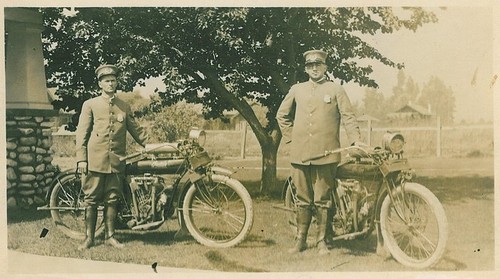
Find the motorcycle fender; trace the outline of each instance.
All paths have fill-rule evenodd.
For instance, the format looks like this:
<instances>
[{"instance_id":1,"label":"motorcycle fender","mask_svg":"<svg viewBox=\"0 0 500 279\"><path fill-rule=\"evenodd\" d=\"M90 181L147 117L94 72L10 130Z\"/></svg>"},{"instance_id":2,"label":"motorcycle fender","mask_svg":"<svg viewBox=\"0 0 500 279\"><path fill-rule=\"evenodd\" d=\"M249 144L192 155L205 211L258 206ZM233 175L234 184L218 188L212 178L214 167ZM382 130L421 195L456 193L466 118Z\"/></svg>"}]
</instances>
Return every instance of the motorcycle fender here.
<instances>
[{"instance_id":1,"label":"motorcycle fender","mask_svg":"<svg viewBox=\"0 0 500 279\"><path fill-rule=\"evenodd\" d=\"M178 204L182 204L182 201L184 197L184 195L190 185L204 178L206 174L200 174L196 172L189 172L191 173L186 174L181 180L179 184L184 186L181 187L179 192L180 194L178 198ZM220 175L222 175L230 177L234 172L231 171L227 169L220 167L211 167L210 169L212 173Z\"/></svg>"},{"instance_id":2,"label":"motorcycle fender","mask_svg":"<svg viewBox=\"0 0 500 279\"><path fill-rule=\"evenodd\" d=\"M378 191L377 196L378 197L376 202L375 209L375 215L374 217L376 222L379 222L380 220L380 212L382 204L384 200L388 194L387 190L385 187L381 187Z\"/></svg>"},{"instance_id":3,"label":"motorcycle fender","mask_svg":"<svg viewBox=\"0 0 500 279\"><path fill-rule=\"evenodd\" d=\"M195 172L189 172L191 173L187 173L179 182L179 185L182 185L179 190L177 200L178 207L181 207L185 195L188 189L191 185L192 184L202 179L206 176Z\"/></svg>"},{"instance_id":4,"label":"motorcycle fender","mask_svg":"<svg viewBox=\"0 0 500 279\"><path fill-rule=\"evenodd\" d=\"M230 177L234 172L233 171L220 167L214 166L209 169L213 172L213 173L223 175Z\"/></svg>"},{"instance_id":5,"label":"motorcycle fender","mask_svg":"<svg viewBox=\"0 0 500 279\"><path fill-rule=\"evenodd\" d=\"M388 174L393 173L398 171L407 170L411 169L411 168L407 160L408 159L399 159L397 160L387 161L383 163L380 167L380 170L385 178Z\"/></svg>"},{"instance_id":6,"label":"motorcycle fender","mask_svg":"<svg viewBox=\"0 0 500 279\"><path fill-rule=\"evenodd\" d=\"M69 175L75 175L76 171L76 169L71 169L60 172L51 183L46 193L45 198L45 199L48 205L50 202L50 197L53 189L59 182L62 177Z\"/></svg>"},{"instance_id":7,"label":"motorcycle fender","mask_svg":"<svg viewBox=\"0 0 500 279\"><path fill-rule=\"evenodd\" d=\"M190 186L197 181L203 178L205 176L199 174L195 172L189 172L183 176L179 182L180 187L179 188L178 192L177 197L173 197L178 201L176 202L178 221L182 231L182 229L185 225L184 224L184 219L182 211L183 203L186 193Z\"/></svg>"}]
</instances>

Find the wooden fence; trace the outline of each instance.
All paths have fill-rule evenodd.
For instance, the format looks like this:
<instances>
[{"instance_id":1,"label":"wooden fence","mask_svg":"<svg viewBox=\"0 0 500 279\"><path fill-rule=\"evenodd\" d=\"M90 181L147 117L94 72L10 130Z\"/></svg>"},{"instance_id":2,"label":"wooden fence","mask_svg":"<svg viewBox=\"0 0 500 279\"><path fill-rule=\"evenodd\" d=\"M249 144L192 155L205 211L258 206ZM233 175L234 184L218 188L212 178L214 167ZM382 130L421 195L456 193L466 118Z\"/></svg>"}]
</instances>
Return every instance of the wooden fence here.
<instances>
[{"instance_id":1,"label":"wooden fence","mask_svg":"<svg viewBox=\"0 0 500 279\"><path fill-rule=\"evenodd\" d=\"M361 126L362 140L370 145L380 145L383 134L388 131L398 131L404 135L406 142L405 151L407 155L415 157L432 156L439 157L443 156L452 157L477 156L493 156L493 125L476 125L442 126L438 117L434 125L430 126L412 127L375 127L370 121ZM222 157L237 157L244 158L248 156L260 156L260 147L252 131L244 124L240 130L207 130L207 143L206 148L212 153ZM343 146L349 144L343 130L341 130L341 141ZM282 145L279 152L284 155L288 154L287 146Z\"/></svg>"},{"instance_id":2,"label":"wooden fence","mask_svg":"<svg viewBox=\"0 0 500 279\"><path fill-rule=\"evenodd\" d=\"M421 127L377 127L370 122L361 124L362 141L374 146L380 145L384 133L389 130L401 132L406 139L405 154L412 157L435 157L493 156L493 142L494 138L493 125L480 125L442 126L438 119L435 124ZM230 157L257 157L261 156L260 146L254 134L247 125L241 125L238 130L207 130L206 148L213 156L221 158ZM74 156L74 135L53 135L53 151L55 156ZM278 151L280 156L286 156L289 152L289 146L282 143ZM341 131L341 143L344 147L349 144L342 128Z\"/></svg>"}]
</instances>

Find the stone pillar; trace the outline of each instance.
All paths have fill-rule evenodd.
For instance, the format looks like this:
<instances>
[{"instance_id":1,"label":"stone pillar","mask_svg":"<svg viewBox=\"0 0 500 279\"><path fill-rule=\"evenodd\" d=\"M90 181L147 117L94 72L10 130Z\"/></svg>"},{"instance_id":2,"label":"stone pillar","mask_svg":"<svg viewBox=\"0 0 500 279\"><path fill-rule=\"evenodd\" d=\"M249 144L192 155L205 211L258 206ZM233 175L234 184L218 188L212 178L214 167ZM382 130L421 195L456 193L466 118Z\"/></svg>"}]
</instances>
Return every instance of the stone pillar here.
<instances>
[{"instance_id":1,"label":"stone pillar","mask_svg":"<svg viewBox=\"0 0 500 279\"><path fill-rule=\"evenodd\" d=\"M5 33L6 105L6 152L7 190L8 206L19 206L26 208L44 204L45 194L49 185L56 173L56 167L52 166L51 145L51 130L57 113L49 102L47 91L42 49L41 32L43 28L41 15L36 9L26 8L4 8L5 22Z\"/></svg>"},{"instance_id":2,"label":"stone pillar","mask_svg":"<svg viewBox=\"0 0 500 279\"><path fill-rule=\"evenodd\" d=\"M49 116L19 116L8 112L6 125L7 131L7 142L6 146L7 152L7 192L8 206L19 206L25 208L45 204L45 197L48 189L55 176L57 171L56 167L52 165L51 137L53 122L53 117Z\"/></svg>"}]
</instances>

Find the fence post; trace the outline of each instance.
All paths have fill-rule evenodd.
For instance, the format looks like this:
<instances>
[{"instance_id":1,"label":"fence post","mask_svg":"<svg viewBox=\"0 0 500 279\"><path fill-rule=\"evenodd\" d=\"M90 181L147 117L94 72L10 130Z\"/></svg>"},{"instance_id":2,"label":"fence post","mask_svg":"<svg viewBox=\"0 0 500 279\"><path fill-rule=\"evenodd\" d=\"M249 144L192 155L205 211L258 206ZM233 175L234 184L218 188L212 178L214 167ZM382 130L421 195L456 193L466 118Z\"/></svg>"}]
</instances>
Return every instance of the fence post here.
<instances>
[{"instance_id":1,"label":"fence post","mask_svg":"<svg viewBox=\"0 0 500 279\"><path fill-rule=\"evenodd\" d=\"M436 155L437 157L441 157L441 146L442 128L440 118L441 117L437 116L436 121L437 125L436 128L437 135L436 144Z\"/></svg>"},{"instance_id":2,"label":"fence post","mask_svg":"<svg viewBox=\"0 0 500 279\"><path fill-rule=\"evenodd\" d=\"M246 121L242 121L241 124L242 133L241 144L240 157L245 160L246 141L247 135L247 123Z\"/></svg>"},{"instance_id":3,"label":"fence post","mask_svg":"<svg viewBox=\"0 0 500 279\"><path fill-rule=\"evenodd\" d=\"M372 120L369 119L367 123L367 145L370 146L371 146L371 142L372 126Z\"/></svg>"}]
</instances>

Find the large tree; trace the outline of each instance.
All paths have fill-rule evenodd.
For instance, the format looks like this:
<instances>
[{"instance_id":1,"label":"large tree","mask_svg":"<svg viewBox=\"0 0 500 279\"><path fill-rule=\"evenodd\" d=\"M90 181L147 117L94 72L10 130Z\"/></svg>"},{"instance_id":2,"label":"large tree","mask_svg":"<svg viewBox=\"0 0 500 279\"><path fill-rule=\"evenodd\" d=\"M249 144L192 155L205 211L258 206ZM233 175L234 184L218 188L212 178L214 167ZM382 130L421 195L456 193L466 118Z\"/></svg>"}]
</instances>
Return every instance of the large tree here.
<instances>
[{"instance_id":1,"label":"large tree","mask_svg":"<svg viewBox=\"0 0 500 279\"><path fill-rule=\"evenodd\" d=\"M433 113L440 117L443 124L449 125L454 123L455 101L454 93L451 87L445 85L445 84L442 80L435 76L432 76L427 83L425 83L423 87L421 96L418 101L420 105L426 106L430 105Z\"/></svg>"},{"instance_id":2,"label":"large tree","mask_svg":"<svg viewBox=\"0 0 500 279\"><path fill-rule=\"evenodd\" d=\"M411 76L407 77L404 71L400 70L397 76L397 84L393 88L392 94L389 100L389 111L393 112L397 110L410 103L417 103L420 93L420 89Z\"/></svg>"},{"instance_id":3,"label":"large tree","mask_svg":"<svg viewBox=\"0 0 500 279\"><path fill-rule=\"evenodd\" d=\"M365 93L363 97L363 107L362 111L363 113L374 117L379 119L383 119L389 111L388 107L388 103L382 93L373 88L366 88Z\"/></svg>"},{"instance_id":4,"label":"large tree","mask_svg":"<svg viewBox=\"0 0 500 279\"><path fill-rule=\"evenodd\" d=\"M236 109L248 122L260 143L262 152L262 190L267 191L276 184L276 156L281 137L280 131L274 118L278 106L292 84L305 79L302 62L302 52L312 48L323 49L331 54L327 62L330 74L339 82L355 82L363 86L377 87L376 81L371 78L372 67L361 62L366 59L379 61L387 66L401 68L401 64L392 61L363 39L378 33L391 33L401 28L415 30L424 23L437 21L435 15L420 8L398 8L396 12L390 7L313 8L177 8L162 7L158 8L79 8L76 16L62 16L62 9L42 9L46 29L43 33L47 78L52 86L58 86L62 100L54 104L58 107L79 110L83 101L95 94L96 85L93 69L101 63L115 63L123 70L121 81L123 90L128 90L152 77L164 77L166 92L158 92L159 101L151 108L157 110L181 100L203 104L205 116L209 118L220 117L224 110ZM250 106L248 100L258 101L268 109L266 124L261 123Z\"/></svg>"}]
</instances>

